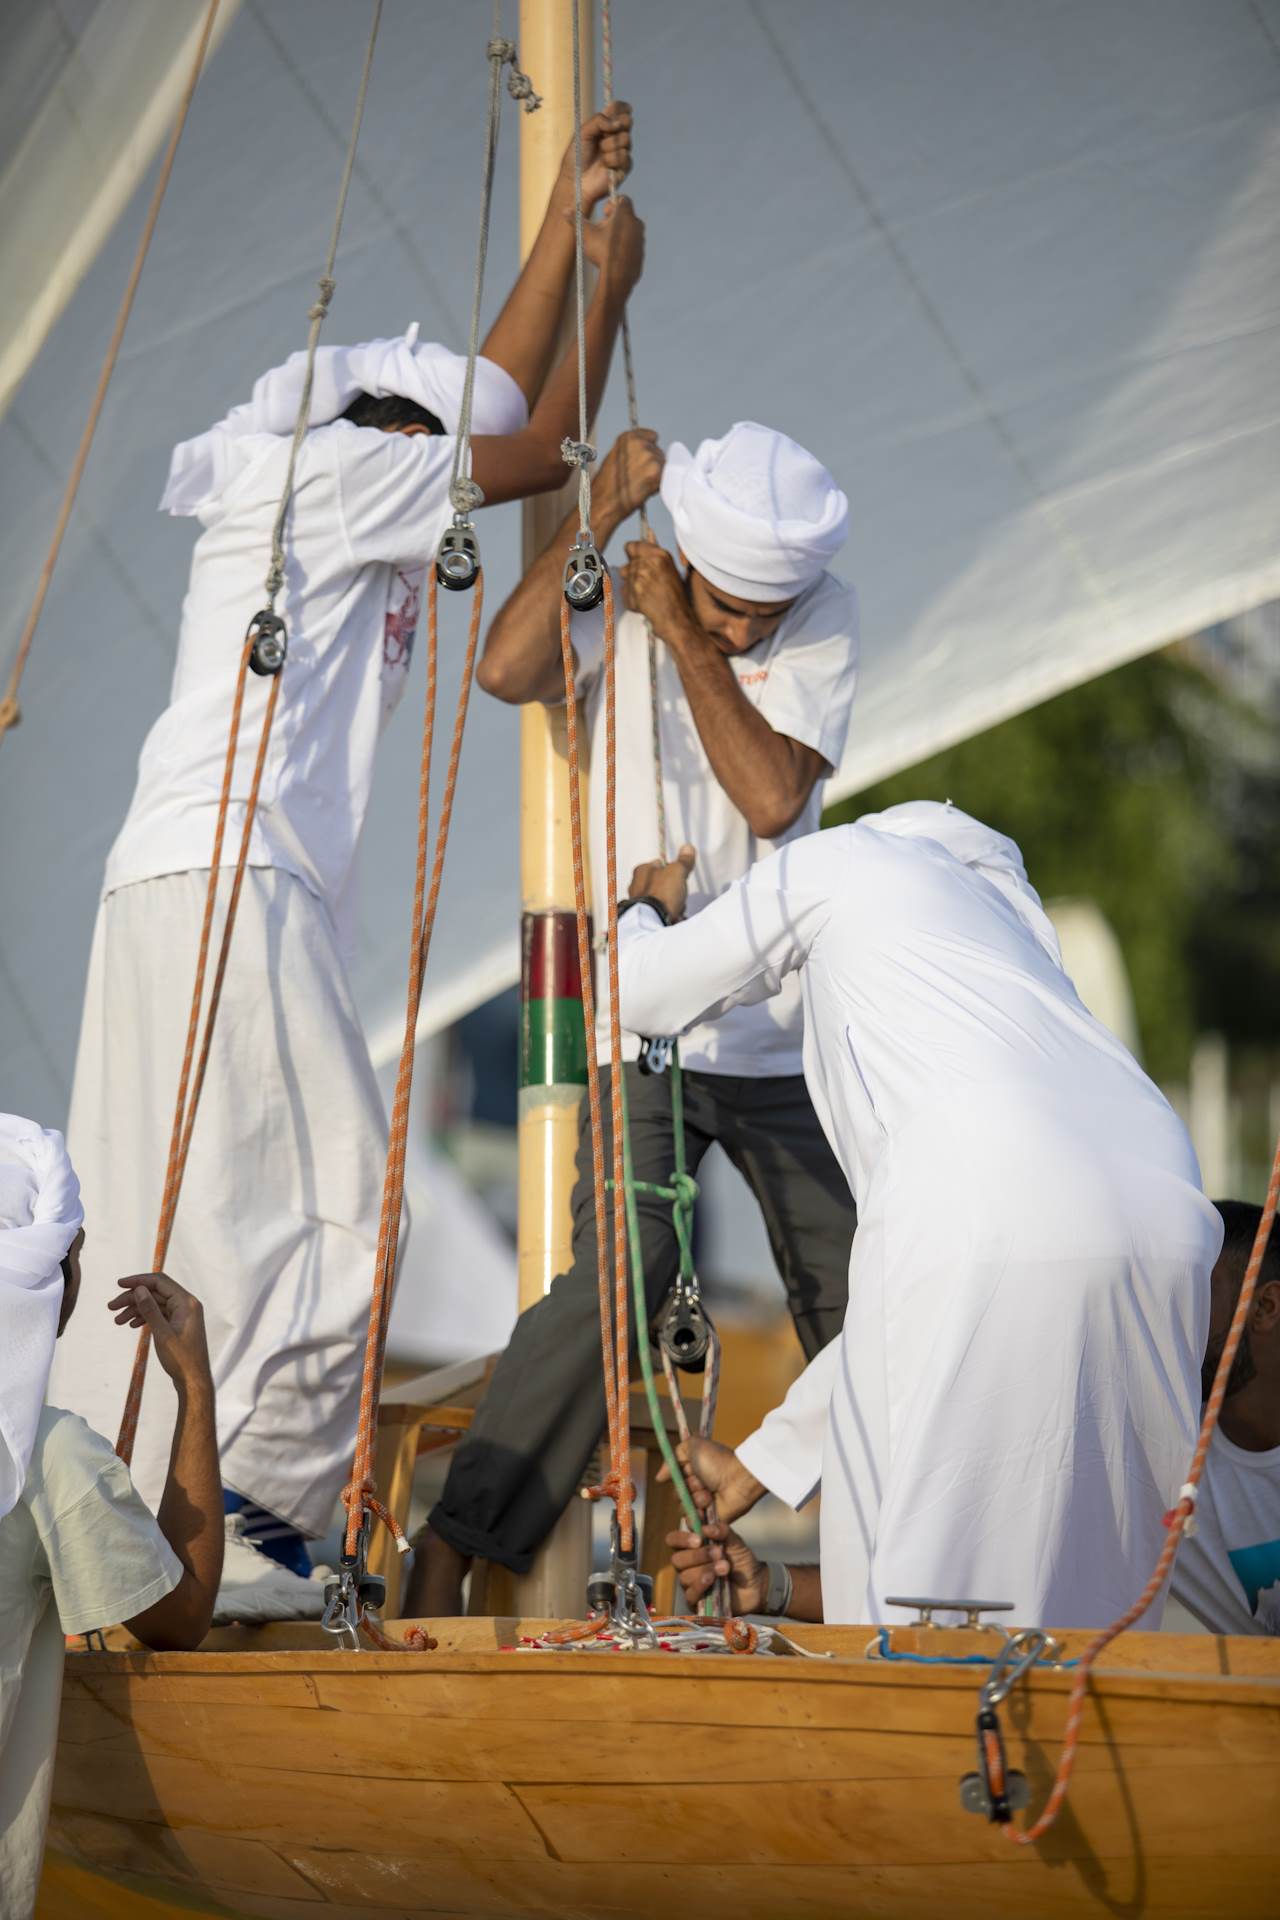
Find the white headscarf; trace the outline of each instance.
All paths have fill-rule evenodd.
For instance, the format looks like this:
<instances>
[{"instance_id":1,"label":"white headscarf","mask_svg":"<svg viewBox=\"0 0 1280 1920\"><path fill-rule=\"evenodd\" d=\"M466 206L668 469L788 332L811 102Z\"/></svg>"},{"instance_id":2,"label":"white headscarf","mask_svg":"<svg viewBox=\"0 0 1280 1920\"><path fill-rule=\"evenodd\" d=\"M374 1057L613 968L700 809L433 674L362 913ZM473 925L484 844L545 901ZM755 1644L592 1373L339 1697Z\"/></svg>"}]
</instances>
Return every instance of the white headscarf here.
<instances>
[{"instance_id":1,"label":"white headscarf","mask_svg":"<svg viewBox=\"0 0 1280 1920\"><path fill-rule=\"evenodd\" d=\"M63 1294L61 1264L82 1224L79 1187L60 1133L14 1115L0 1114L0 1519L16 1505L25 1480L50 1373Z\"/></svg>"},{"instance_id":2,"label":"white headscarf","mask_svg":"<svg viewBox=\"0 0 1280 1920\"><path fill-rule=\"evenodd\" d=\"M395 395L414 401L437 415L449 436L457 431L467 360L439 343L419 343L416 322L401 338L322 348L317 353L308 425L321 426L338 418L359 392L378 398ZM305 378L306 353L301 350L257 380L250 401L237 407L207 432L175 447L160 508L176 516L192 515L215 502L261 448L253 443L255 435L292 436ZM528 425L528 410L522 390L504 369L481 357L477 359L472 412L472 432L477 436L515 434Z\"/></svg>"},{"instance_id":3,"label":"white headscarf","mask_svg":"<svg viewBox=\"0 0 1280 1920\"><path fill-rule=\"evenodd\" d=\"M660 494L672 516L679 545L689 562L711 585L740 598L763 602L791 600L816 580L844 543L848 532L848 499L818 460L787 436L753 422L739 422L720 440L703 440L695 454L679 442L668 449Z\"/></svg>"},{"instance_id":4,"label":"white headscarf","mask_svg":"<svg viewBox=\"0 0 1280 1920\"><path fill-rule=\"evenodd\" d=\"M1028 878L1020 850L1013 840L956 808L951 802L914 801L900 804L880 813L861 816L857 824L881 832L933 841L965 866L975 869L1003 895L1055 965L1064 968L1057 934Z\"/></svg>"}]
</instances>

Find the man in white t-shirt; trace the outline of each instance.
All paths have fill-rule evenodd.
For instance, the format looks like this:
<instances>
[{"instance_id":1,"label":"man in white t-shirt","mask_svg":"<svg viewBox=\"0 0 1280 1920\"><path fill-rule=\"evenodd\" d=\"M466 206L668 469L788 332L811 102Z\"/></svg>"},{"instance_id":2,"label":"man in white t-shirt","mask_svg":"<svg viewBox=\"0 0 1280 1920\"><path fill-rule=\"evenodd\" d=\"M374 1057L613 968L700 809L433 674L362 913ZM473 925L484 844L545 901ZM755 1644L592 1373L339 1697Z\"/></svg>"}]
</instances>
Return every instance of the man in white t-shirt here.
<instances>
[{"instance_id":1,"label":"man in white t-shirt","mask_svg":"<svg viewBox=\"0 0 1280 1920\"><path fill-rule=\"evenodd\" d=\"M347 979L356 859L380 734L405 687L425 572L450 517L450 477L466 361L442 346L417 342L415 327L403 339L321 349L288 522L283 603L288 645L231 955L169 1255L206 1301L230 1529L262 1548L262 1576L286 1612L320 1612L304 1541L327 1530L353 1449L386 1148L385 1114ZM155 1231L195 968L238 660L247 623L259 608L303 378L302 354L259 380L251 401L174 454L163 506L199 520L170 703L145 741L131 811L110 855L90 964L69 1129L95 1231L85 1283L92 1294L149 1257ZM573 262L573 168L568 154L539 236L476 366L470 468L488 506L552 488L564 479L561 441L577 420L576 352L553 364L556 329ZM598 278L586 321L588 400L597 404L626 300L643 266L643 227L625 198L585 230ZM55 1394L104 1431L116 1431L131 1357L77 1325L55 1370ZM630 110L618 104L584 126L584 199L593 208L630 164ZM148 1385L133 1459L137 1486L154 1503L163 1484L173 1405L161 1380ZM235 863L269 681L249 676L222 861Z\"/></svg>"},{"instance_id":2,"label":"man in white t-shirt","mask_svg":"<svg viewBox=\"0 0 1280 1920\"><path fill-rule=\"evenodd\" d=\"M687 842L697 848L690 906L712 902L767 853L820 825L822 785L843 754L857 670L856 604L853 590L826 570L847 537L847 501L824 467L786 435L746 421L692 452L676 443L665 461L649 429L625 434L602 464L592 492L593 532L600 548L658 486L674 521L682 566L659 544L631 542L621 576L627 609L617 620L618 871L625 876L659 846L646 619L657 636L658 723L668 852ZM477 1554L522 1572L579 1481L603 1425L591 1146L584 1102L574 1209L574 1264L520 1320L431 1518L409 1595L410 1611L453 1612L469 1559ZM801 998L793 980L774 1001L703 1022L680 1038L689 1171L717 1141L744 1175L762 1210L799 1338L809 1358L837 1333L844 1317L854 1211L847 1184L818 1122L801 1073ZM561 571L578 526L572 514L494 621L476 677L484 689L509 702L563 700L559 623ZM597 939L605 927L603 609L573 618L576 682L591 743L590 851ZM636 1036L625 1036L626 1084L635 1175L640 1182L668 1184L674 1164L670 1080L640 1072ZM678 1250L669 1202L642 1192L639 1203L649 1309L656 1315L676 1276ZM597 970L597 1047L608 1114L608 982Z\"/></svg>"},{"instance_id":3,"label":"man in white t-shirt","mask_svg":"<svg viewBox=\"0 0 1280 1920\"><path fill-rule=\"evenodd\" d=\"M124 1622L147 1647L182 1651L198 1646L208 1628L222 1564L223 1526L211 1379L200 1304L163 1274L136 1276L108 1305L121 1326L150 1328L158 1361L177 1389L178 1412L165 1488L157 1517L143 1503L110 1443L72 1413L42 1404L55 1344L76 1306L83 1232L78 1184L59 1134L13 1115L0 1115L0 1912L6 1920L27 1920L34 1911L50 1798L64 1659L64 1638ZM101 1311L96 1336L110 1338Z\"/></svg>"},{"instance_id":4,"label":"man in white t-shirt","mask_svg":"<svg viewBox=\"0 0 1280 1920\"><path fill-rule=\"evenodd\" d=\"M1280 1634L1280 1237L1273 1227L1242 1340L1237 1351L1200 1485L1193 1532L1183 1536L1173 1570L1171 1594L1212 1632L1226 1634ZM1225 1231L1223 1247L1212 1276L1210 1326L1202 1376L1202 1397L1208 1399L1259 1225L1261 1208L1240 1201L1219 1201Z\"/></svg>"}]
</instances>

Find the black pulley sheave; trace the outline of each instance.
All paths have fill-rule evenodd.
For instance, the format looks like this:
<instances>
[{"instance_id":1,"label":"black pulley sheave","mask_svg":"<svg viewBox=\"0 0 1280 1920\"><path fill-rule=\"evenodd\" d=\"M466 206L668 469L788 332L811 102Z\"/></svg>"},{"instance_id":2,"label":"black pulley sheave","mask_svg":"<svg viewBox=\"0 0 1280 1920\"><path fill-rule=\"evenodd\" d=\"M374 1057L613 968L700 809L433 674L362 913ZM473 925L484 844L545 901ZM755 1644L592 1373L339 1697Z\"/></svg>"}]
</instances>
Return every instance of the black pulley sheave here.
<instances>
[{"instance_id":1,"label":"black pulley sheave","mask_svg":"<svg viewBox=\"0 0 1280 1920\"><path fill-rule=\"evenodd\" d=\"M287 653L287 636L284 620L268 608L258 613L251 622L247 637L252 640L249 662L250 669L259 676L272 677L282 669Z\"/></svg>"}]
</instances>

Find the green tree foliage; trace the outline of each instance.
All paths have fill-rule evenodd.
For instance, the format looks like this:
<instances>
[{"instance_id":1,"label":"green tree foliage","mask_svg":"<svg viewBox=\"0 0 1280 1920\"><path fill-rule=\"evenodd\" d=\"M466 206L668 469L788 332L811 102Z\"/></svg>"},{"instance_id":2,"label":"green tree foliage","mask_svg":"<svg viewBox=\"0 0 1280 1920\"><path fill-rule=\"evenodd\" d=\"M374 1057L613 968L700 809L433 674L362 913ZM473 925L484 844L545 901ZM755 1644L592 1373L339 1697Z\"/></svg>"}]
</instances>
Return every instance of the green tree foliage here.
<instances>
[{"instance_id":1,"label":"green tree foliage","mask_svg":"<svg viewBox=\"0 0 1280 1920\"><path fill-rule=\"evenodd\" d=\"M1179 650L1144 658L1073 690L830 809L830 825L916 797L951 801L1012 836L1022 848L1030 877L1044 898L1074 896L1094 899L1117 931L1131 978L1147 1066L1158 1079L1183 1078L1196 1032L1209 1025L1247 1041L1275 1038L1280 1000L1280 780L1276 778L1277 727L1240 708L1215 680Z\"/></svg>"}]
</instances>

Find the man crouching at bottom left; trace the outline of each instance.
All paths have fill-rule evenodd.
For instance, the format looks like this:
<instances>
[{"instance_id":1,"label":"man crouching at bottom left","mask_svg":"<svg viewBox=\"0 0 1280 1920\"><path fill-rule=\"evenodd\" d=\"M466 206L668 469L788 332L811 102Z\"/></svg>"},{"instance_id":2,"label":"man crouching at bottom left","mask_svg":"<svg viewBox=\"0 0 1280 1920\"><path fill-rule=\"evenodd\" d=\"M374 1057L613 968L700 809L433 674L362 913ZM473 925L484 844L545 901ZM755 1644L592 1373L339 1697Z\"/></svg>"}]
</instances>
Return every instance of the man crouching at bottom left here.
<instances>
[{"instance_id":1,"label":"man crouching at bottom left","mask_svg":"<svg viewBox=\"0 0 1280 1920\"><path fill-rule=\"evenodd\" d=\"M214 1396L200 1302L162 1273L123 1280L108 1306L120 1327L149 1329L157 1360L177 1390L177 1416L166 1483L156 1516L144 1504L110 1442L76 1415L44 1403L55 1343L76 1307L84 1232L78 1182L59 1133L15 1116L0 1113L0 1905L6 1920L29 1920L35 1911L48 1817L61 1692L65 1637L124 1623L144 1646L159 1651L194 1649L208 1632L222 1571L224 1519L214 1415Z\"/></svg>"}]
</instances>

